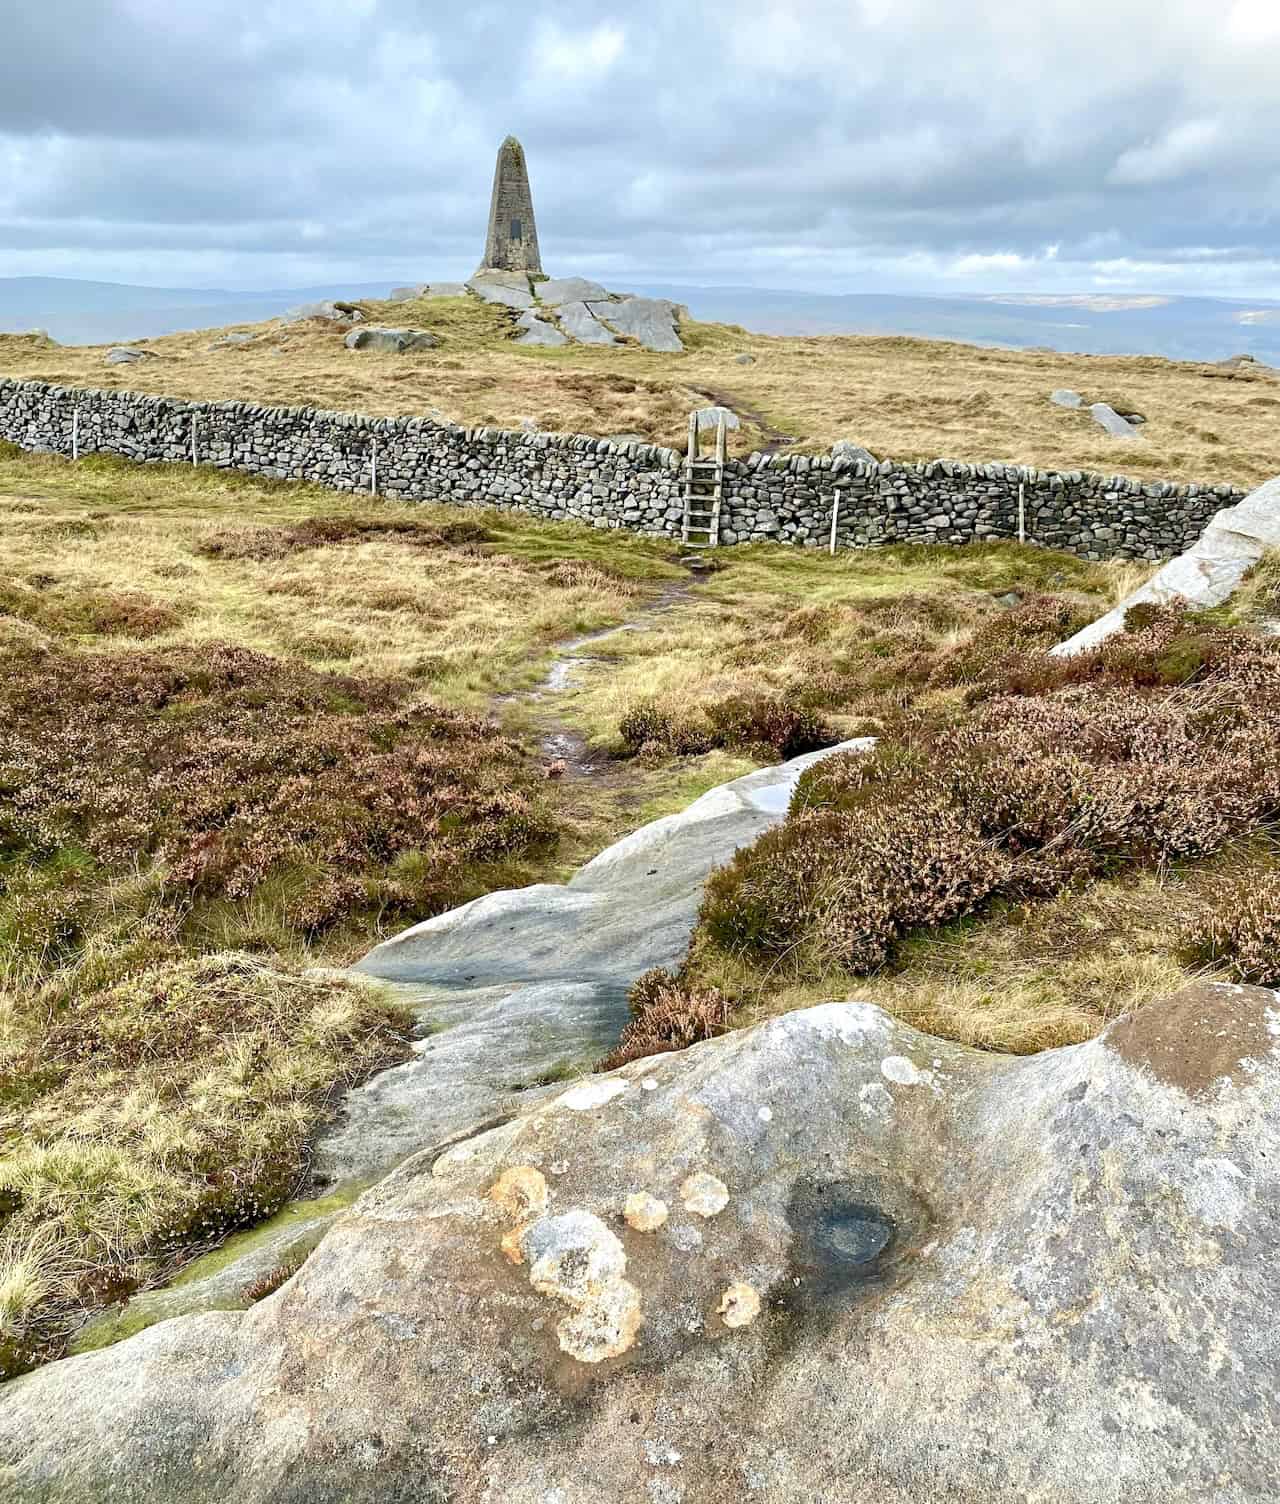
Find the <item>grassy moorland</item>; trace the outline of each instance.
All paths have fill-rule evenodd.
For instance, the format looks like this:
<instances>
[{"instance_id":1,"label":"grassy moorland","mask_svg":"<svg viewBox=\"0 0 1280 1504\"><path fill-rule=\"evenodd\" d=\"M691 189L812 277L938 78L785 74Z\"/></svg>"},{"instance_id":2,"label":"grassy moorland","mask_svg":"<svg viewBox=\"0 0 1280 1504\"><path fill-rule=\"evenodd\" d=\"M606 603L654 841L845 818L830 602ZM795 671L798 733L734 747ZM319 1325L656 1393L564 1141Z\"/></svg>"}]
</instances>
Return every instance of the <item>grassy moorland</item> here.
<instances>
[{"instance_id":1,"label":"grassy moorland","mask_svg":"<svg viewBox=\"0 0 1280 1504\"><path fill-rule=\"evenodd\" d=\"M685 321L682 354L652 353L638 347L534 349L514 344L514 313L468 298L360 305L370 321L430 330L441 339L439 348L402 357L345 350L343 327L321 321L236 326L256 336L250 344L210 348L220 331L199 331L139 342L154 358L126 366L105 366L103 347L59 347L37 337L0 334L0 374L82 386L127 388L183 397L310 405L382 415L436 412L464 424L515 427L527 416L547 430L603 434L635 432L668 445L682 446L689 408L722 398L749 420L732 442L744 454L766 437L787 436L798 450L824 449L838 438L852 438L883 458L1028 463L1047 469L1117 471L1143 478L1252 485L1280 472L1280 375L1261 366L1241 370L1144 356L1104 357L990 349L940 341L870 336L782 337L755 335L734 327ZM1082 412L1056 408L1046 399L1059 386L1147 418L1140 441L1117 446Z\"/></svg>"},{"instance_id":2,"label":"grassy moorland","mask_svg":"<svg viewBox=\"0 0 1280 1504\"><path fill-rule=\"evenodd\" d=\"M404 1054L407 1021L388 994L335 971L390 931L494 888L560 876L615 837L749 767L860 732L885 738L877 758L808 777L788 824L717 876L685 971L637 989L638 1020L621 1052L664 1046L825 996L867 996L925 1028L999 1050L1029 1050L1081 1038L1204 967L1255 977L1271 966L1273 649L1239 622L1274 614L1270 571L1215 622L1151 621L1121 649L1062 676L1044 669L1043 648L1136 584L1135 566L1098 565L1011 544L827 555L765 546L723 551L694 582L668 543L479 511L362 501L210 471L26 455L0 448L0 1373L53 1354L81 1311L153 1282L305 1187L309 1144L340 1090ZM565 641L624 622L633 629L586 644L567 691L537 689ZM594 772L550 764L544 737L553 726L592 748Z\"/></svg>"}]
</instances>

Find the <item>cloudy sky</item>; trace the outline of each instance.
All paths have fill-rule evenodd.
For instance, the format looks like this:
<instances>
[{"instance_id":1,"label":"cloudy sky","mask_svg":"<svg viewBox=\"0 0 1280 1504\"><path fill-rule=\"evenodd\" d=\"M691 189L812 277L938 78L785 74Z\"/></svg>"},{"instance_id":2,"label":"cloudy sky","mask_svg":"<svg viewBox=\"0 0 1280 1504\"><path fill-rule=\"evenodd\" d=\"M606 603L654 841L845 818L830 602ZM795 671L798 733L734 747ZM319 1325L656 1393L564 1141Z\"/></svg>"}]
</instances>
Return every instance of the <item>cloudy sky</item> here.
<instances>
[{"instance_id":1,"label":"cloudy sky","mask_svg":"<svg viewBox=\"0 0 1280 1504\"><path fill-rule=\"evenodd\" d=\"M0 275L59 275L177 286L255 288L467 276L480 258L495 147L509 130L523 139L529 158L545 266L610 280L850 291L1165 291L1280 298L1280 0L649 0L642 6L535 0L200 0L2 0L0 67Z\"/></svg>"}]
</instances>

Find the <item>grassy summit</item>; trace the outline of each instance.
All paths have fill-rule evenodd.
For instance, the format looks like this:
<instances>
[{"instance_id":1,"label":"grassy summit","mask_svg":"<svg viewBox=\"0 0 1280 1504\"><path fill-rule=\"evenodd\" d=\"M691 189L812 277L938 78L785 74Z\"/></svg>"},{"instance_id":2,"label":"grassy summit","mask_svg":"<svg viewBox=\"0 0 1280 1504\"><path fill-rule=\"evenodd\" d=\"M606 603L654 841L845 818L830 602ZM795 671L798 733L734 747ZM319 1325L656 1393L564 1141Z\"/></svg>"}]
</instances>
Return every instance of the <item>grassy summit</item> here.
<instances>
[{"instance_id":1,"label":"grassy summit","mask_svg":"<svg viewBox=\"0 0 1280 1504\"><path fill-rule=\"evenodd\" d=\"M132 389L182 397L324 407L381 416L436 411L459 423L514 428L527 416L546 429L604 435L630 431L669 445L683 445L688 410L714 400L727 402L747 420L732 442L739 454L782 434L800 450L822 450L839 438L853 438L884 458L1026 463L1046 469L1120 472L1140 478L1252 485L1280 471L1280 376L1262 367L1241 370L1141 356L1105 357L999 350L921 339L859 336L770 337L727 326L686 321L681 328L685 354L658 354L637 347L534 349L515 344L514 313L468 298L359 305L370 322L427 329L440 337L440 348L397 357L345 350L345 327L320 320L236 327L256 336L250 344L209 348L221 331L200 331L140 342L155 358L126 366L106 366L102 347L57 347L32 336L0 335L0 374L78 386ZM1140 443L1116 444L1083 412L1058 409L1046 399L1059 386L1147 418Z\"/></svg>"}]
</instances>

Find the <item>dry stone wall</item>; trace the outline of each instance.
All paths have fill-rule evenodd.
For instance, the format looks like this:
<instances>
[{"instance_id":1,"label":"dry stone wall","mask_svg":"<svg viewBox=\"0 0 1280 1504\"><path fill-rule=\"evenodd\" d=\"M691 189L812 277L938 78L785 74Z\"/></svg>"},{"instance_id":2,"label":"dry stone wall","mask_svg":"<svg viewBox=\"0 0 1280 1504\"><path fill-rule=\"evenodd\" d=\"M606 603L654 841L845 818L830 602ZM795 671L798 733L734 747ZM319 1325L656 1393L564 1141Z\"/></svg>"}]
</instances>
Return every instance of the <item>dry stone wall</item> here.
<instances>
[{"instance_id":1,"label":"dry stone wall","mask_svg":"<svg viewBox=\"0 0 1280 1504\"><path fill-rule=\"evenodd\" d=\"M242 402L200 403L118 391L95 391L0 379L0 437L29 451L117 455L143 463L195 462L269 477L314 482L343 492L373 491L391 497L513 509L553 519L577 519L600 527L679 537L682 507L682 457L672 449L586 437L467 428L414 417L380 419L307 408L270 408ZM726 466L722 538L725 543L769 540L809 547L828 544L835 496L839 493L838 543L851 548L902 542L957 543L1018 536L1020 487L1028 540L1090 558L1164 558L1189 548L1214 513L1245 495L1233 486L1155 484L1083 472L1053 473L1000 464L861 462L819 457L753 455Z\"/></svg>"}]
</instances>

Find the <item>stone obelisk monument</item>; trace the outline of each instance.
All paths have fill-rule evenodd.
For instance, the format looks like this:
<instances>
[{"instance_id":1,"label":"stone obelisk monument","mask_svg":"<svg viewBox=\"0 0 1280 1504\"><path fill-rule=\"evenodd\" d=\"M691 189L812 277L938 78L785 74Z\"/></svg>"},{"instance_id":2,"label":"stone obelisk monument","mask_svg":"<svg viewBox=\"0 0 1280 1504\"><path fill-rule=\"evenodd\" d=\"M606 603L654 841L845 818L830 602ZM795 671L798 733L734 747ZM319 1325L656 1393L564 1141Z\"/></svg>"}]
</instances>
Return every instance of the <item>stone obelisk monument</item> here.
<instances>
[{"instance_id":1,"label":"stone obelisk monument","mask_svg":"<svg viewBox=\"0 0 1280 1504\"><path fill-rule=\"evenodd\" d=\"M532 200L524 151L519 141L513 136L508 136L499 149L495 170L485 252L480 271L495 270L526 272L541 275L542 271Z\"/></svg>"}]
</instances>

